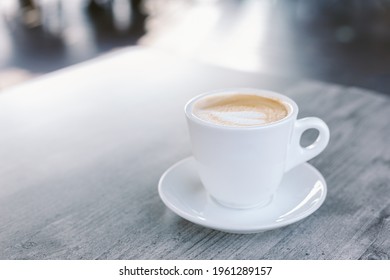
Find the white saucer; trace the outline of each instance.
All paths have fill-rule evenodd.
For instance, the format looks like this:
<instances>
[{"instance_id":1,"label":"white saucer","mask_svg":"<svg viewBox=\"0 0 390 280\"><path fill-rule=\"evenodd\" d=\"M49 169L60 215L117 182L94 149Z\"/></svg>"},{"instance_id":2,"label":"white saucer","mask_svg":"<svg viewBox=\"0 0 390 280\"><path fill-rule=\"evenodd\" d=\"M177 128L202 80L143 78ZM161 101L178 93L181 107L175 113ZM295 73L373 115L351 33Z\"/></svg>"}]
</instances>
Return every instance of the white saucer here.
<instances>
[{"instance_id":1,"label":"white saucer","mask_svg":"<svg viewBox=\"0 0 390 280\"><path fill-rule=\"evenodd\" d=\"M274 229L294 223L308 216L317 210L321 206L325 199L327 191L326 183L321 173L308 163L303 164L286 173L280 186L271 203L266 206L244 210L228 208L221 205L213 200L207 193L203 187L198 176L194 158L190 157L183 160L170 167L162 176L159 182L158 190L161 198L167 207L180 216L187 220L205 227L227 232L236 233L254 233Z\"/></svg>"}]
</instances>

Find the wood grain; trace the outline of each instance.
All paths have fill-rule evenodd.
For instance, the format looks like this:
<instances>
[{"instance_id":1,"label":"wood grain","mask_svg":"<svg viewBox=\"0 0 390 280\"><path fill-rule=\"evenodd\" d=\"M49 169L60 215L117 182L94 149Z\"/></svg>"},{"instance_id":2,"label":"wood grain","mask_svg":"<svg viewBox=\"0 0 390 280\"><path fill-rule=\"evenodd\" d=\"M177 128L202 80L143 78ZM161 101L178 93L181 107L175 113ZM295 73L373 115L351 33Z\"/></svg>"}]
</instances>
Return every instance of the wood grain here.
<instances>
[{"instance_id":1,"label":"wood grain","mask_svg":"<svg viewBox=\"0 0 390 280\"><path fill-rule=\"evenodd\" d=\"M289 80L257 74L242 73L198 64L147 50L132 49L56 73L22 86L7 91L0 95L0 210L0 259L390 259L390 100L383 95L357 88L350 88L318 82ZM190 154L189 142L182 108L189 98L208 89L241 86L273 89L289 95L296 100L300 108L300 116L318 116L328 123L331 133L331 140L327 150L310 162L321 171L328 183L328 196L323 206L312 215L298 223L273 231L247 235L229 234L204 228L188 222L174 214L164 206L157 193L157 182L164 171L172 164Z\"/></svg>"}]
</instances>

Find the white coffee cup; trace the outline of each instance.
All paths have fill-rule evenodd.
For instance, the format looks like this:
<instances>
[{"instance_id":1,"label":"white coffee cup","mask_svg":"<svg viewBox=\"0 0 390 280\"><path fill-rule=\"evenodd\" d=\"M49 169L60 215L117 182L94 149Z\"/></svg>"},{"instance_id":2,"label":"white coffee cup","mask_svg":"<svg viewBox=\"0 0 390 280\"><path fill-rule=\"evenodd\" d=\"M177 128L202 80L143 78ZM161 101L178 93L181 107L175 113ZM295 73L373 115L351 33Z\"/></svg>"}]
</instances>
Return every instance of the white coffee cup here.
<instances>
[{"instance_id":1,"label":"white coffee cup","mask_svg":"<svg viewBox=\"0 0 390 280\"><path fill-rule=\"evenodd\" d=\"M185 111L191 140L193 155L196 161L200 178L204 187L211 197L224 206L243 209L262 206L268 204L272 199L285 173L296 166L309 160L321 153L329 142L329 128L320 118L310 117L297 120L298 110L297 104L286 96L272 91L243 88L235 88L204 93L190 100L185 106ZM275 122L263 125L242 127L226 126L205 121L198 118L193 114L193 106L199 100L209 96L231 94L244 93L278 100L284 104L288 111L287 116ZM318 138L310 145L303 148L300 144L301 135L308 129L315 129L319 131Z\"/></svg>"}]
</instances>

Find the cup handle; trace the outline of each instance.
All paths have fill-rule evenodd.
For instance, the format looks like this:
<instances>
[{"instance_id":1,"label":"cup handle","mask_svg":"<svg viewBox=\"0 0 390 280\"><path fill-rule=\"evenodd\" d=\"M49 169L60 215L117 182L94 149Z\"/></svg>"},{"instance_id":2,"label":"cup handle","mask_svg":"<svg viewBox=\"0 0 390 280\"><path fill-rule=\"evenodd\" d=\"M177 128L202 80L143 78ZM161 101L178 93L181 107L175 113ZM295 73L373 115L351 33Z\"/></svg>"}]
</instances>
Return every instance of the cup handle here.
<instances>
[{"instance_id":1,"label":"cup handle","mask_svg":"<svg viewBox=\"0 0 390 280\"><path fill-rule=\"evenodd\" d=\"M318 118L314 117L307 117L296 121L294 127L290 144L287 156L287 159L285 167L285 171L288 171L296 166L313 158L322 152L328 144L330 136L329 129L325 122ZM300 140L303 133L309 129L315 129L319 131L319 134L316 140L310 145L306 147L302 147L300 144Z\"/></svg>"}]
</instances>

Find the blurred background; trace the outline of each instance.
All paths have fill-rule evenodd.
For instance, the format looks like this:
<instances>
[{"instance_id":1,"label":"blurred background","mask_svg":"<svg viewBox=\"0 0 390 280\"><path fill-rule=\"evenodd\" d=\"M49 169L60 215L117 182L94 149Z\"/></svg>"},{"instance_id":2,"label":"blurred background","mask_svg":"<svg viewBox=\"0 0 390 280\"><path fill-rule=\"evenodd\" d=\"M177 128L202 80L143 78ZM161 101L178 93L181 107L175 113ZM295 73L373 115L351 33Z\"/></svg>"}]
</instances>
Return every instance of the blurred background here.
<instances>
[{"instance_id":1,"label":"blurred background","mask_svg":"<svg viewBox=\"0 0 390 280\"><path fill-rule=\"evenodd\" d=\"M293 0L68 0L0 0L0 90L43 74L90 59L119 48L138 45L160 49L206 63L248 72L260 72L280 76L305 78L368 88L390 95L390 0L321 0L315 1Z\"/></svg>"}]
</instances>

